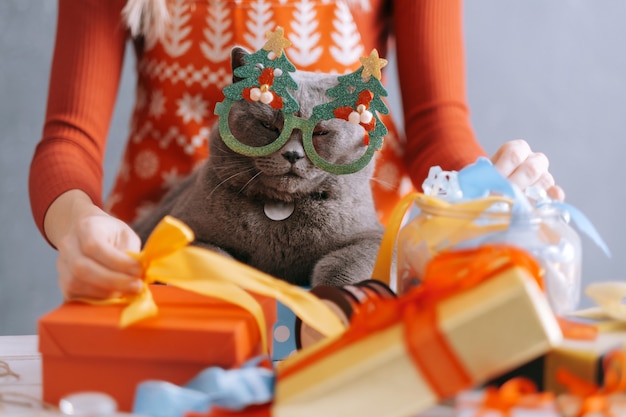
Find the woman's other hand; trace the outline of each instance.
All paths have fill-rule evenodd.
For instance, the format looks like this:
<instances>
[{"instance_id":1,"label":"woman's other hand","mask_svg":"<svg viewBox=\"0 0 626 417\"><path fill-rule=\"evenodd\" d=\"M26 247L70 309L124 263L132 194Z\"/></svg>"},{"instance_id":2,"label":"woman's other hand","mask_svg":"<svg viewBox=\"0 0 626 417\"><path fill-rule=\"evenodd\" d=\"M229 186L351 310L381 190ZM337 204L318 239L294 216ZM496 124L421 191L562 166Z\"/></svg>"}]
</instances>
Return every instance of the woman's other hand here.
<instances>
[{"instance_id":1,"label":"woman's other hand","mask_svg":"<svg viewBox=\"0 0 626 417\"><path fill-rule=\"evenodd\" d=\"M513 183L525 190L530 187L535 186L546 191L550 198L560 201L564 201L565 194L562 188L556 184L552 175L549 171L549 161L545 154L533 151L525 140L518 139L507 142L500 147L492 157L491 161L498 170Z\"/></svg>"}]
</instances>

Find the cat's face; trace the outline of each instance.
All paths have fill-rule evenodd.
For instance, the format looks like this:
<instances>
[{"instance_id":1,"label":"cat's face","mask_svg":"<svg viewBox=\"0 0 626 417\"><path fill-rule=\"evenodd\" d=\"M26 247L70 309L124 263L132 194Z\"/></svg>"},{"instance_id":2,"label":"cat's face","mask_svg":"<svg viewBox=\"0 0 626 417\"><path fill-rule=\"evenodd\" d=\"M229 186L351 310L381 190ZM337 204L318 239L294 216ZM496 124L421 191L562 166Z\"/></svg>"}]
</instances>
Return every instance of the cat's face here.
<instances>
[{"instance_id":1,"label":"cat's face","mask_svg":"<svg viewBox=\"0 0 626 417\"><path fill-rule=\"evenodd\" d=\"M307 156L304 150L301 130L294 129L283 147L276 152L265 156L251 157L238 154L229 149L221 140L217 132L213 132L211 144L211 156L223 186L236 188L244 194L288 201L299 196L320 191L319 186L337 176L316 167ZM256 147L267 145L277 139L283 130L286 115L266 104L241 100L233 104L229 116L229 124L232 134L243 144ZM327 162L343 164L352 162L364 154L366 148L364 140L365 130L359 125L339 119L332 119L315 124L312 135L313 145L318 155ZM292 76L299 86L297 90L290 92L300 107L296 116L306 119L310 117L315 106L332 100L325 93L327 89L337 84L337 75L303 72L295 72ZM371 176L371 167L367 167L363 170L350 175L362 179Z\"/></svg>"}]
</instances>

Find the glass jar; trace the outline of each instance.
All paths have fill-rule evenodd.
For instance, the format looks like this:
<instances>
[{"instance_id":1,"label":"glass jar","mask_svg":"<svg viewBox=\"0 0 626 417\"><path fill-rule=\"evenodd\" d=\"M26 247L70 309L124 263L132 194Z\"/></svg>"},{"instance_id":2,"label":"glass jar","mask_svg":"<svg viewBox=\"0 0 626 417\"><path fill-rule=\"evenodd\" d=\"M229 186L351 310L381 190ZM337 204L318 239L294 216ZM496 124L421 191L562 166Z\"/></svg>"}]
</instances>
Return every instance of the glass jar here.
<instances>
[{"instance_id":1,"label":"glass jar","mask_svg":"<svg viewBox=\"0 0 626 417\"><path fill-rule=\"evenodd\" d=\"M415 198L415 207L418 212L399 232L397 244L397 285L399 293L406 291L409 287L419 284L426 264L436 254L445 250L471 248L486 244L503 243L515 245L531 253L540 264L545 272L544 277L547 298L556 314L565 314L576 309L581 297L581 241L578 233L569 223L569 216L561 210L548 204L528 211L513 210L511 201L491 197L453 204L430 197Z\"/></svg>"}]
</instances>

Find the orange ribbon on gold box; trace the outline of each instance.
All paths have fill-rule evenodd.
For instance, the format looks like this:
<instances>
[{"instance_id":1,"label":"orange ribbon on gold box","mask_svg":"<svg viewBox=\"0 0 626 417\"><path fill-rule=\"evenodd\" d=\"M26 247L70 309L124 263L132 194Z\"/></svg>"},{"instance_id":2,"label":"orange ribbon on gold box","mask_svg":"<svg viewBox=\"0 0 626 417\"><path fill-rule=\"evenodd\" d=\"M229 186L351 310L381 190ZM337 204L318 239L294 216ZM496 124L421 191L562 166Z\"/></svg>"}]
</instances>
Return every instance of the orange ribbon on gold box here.
<instances>
[{"instance_id":1,"label":"orange ribbon on gold box","mask_svg":"<svg viewBox=\"0 0 626 417\"><path fill-rule=\"evenodd\" d=\"M501 246L488 247L471 250L442 253L430 262L423 284L395 300L376 300L360 309L355 315L348 330L340 336L327 339L300 352L281 363L277 370L276 396L271 408L272 417L327 417L353 415L364 417L399 417L415 414L460 391L474 386L544 354L561 341L562 335L560 328L539 285L541 271L531 256L516 248Z\"/></svg>"}]
</instances>

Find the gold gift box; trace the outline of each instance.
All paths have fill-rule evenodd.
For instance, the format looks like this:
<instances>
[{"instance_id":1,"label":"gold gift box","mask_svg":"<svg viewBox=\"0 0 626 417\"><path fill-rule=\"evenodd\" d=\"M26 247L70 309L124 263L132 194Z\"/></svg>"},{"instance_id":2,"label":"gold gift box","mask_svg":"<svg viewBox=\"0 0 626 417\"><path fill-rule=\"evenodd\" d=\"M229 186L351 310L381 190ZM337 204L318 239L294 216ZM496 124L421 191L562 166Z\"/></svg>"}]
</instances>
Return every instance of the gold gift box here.
<instances>
[{"instance_id":1,"label":"gold gift box","mask_svg":"<svg viewBox=\"0 0 626 417\"><path fill-rule=\"evenodd\" d=\"M603 360L607 354L616 350L626 351L626 323L606 317L600 309L594 308L575 312L567 319L580 322L584 325L590 325L599 329L596 337L592 339L578 340L566 338L557 346L543 356L489 382L488 385L499 385L512 378L521 376L532 380L540 390L562 394L567 392L567 388L558 381L556 376L559 369L565 369L577 377L587 382L602 386L604 378Z\"/></svg>"},{"instance_id":2,"label":"gold gift box","mask_svg":"<svg viewBox=\"0 0 626 417\"><path fill-rule=\"evenodd\" d=\"M408 350L404 335L405 323L400 320L348 344L342 338L349 337L350 330L336 338L325 340L304 350L282 362L277 369L276 395L272 410L272 417L343 417L347 415L357 415L361 417L402 417L423 411L443 399L429 383ZM515 266L501 272L494 277L468 290L446 299L436 305L436 325L454 354L463 365L470 380L466 389L506 372L542 355L561 342L562 333L544 295L534 279L526 269Z\"/></svg>"},{"instance_id":3,"label":"gold gift box","mask_svg":"<svg viewBox=\"0 0 626 417\"><path fill-rule=\"evenodd\" d=\"M559 383L556 377L558 369L562 368L567 370L574 375L583 380L602 386L604 378L603 360L605 355L617 349L625 350L626 346L626 332L608 332L598 334L597 340L589 341L564 339L560 345L545 355L544 362L543 384L544 390L560 394L568 392L566 387Z\"/></svg>"}]
</instances>

